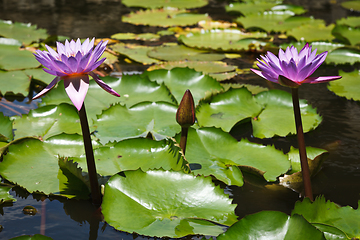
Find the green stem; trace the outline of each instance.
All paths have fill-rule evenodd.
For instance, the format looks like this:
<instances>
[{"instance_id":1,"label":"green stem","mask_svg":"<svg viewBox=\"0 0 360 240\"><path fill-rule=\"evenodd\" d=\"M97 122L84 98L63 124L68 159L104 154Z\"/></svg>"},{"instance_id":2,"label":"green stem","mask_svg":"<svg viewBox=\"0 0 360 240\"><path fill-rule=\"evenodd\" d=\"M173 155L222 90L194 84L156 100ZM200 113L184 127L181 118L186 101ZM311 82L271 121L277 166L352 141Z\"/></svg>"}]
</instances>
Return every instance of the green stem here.
<instances>
[{"instance_id":1,"label":"green stem","mask_svg":"<svg viewBox=\"0 0 360 240\"><path fill-rule=\"evenodd\" d=\"M80 121L81 125L84 144L87 163L88 172L89 176L90 184L92 199L93 204L98 207L101 205L101 197L100 188L98 182L96 168L91 140L88 122L86 114L85 105L83 104L79 112Z\"/></svg>"},{"instance_id":2,"label":"green stem","mask_svg":"<svg viewBox=\"0 0 360 240\"><path fill-rule=\"evenodd\" d=\"M185 156L185 154L186 147L188 132L188 127L182 127L181 136L180 142L180 146Z\"/></svg>"},{"instance_id":3,"label":"green stem","mask_svg":"<svg viewBox=\"0 0 360 240\"><path fill-rule=\"evenodd\" d=\"M308 197L312 202L313 200L313 196L310 177L310 173L307 158L306 149L303 130L301 117L299 101L298 92L298 88L291 88L292 90L292 96L294 113L297 135L299 151L301 165L301 169L304 187L305 195L305 197Z\"/></svg>"}]
</instances>

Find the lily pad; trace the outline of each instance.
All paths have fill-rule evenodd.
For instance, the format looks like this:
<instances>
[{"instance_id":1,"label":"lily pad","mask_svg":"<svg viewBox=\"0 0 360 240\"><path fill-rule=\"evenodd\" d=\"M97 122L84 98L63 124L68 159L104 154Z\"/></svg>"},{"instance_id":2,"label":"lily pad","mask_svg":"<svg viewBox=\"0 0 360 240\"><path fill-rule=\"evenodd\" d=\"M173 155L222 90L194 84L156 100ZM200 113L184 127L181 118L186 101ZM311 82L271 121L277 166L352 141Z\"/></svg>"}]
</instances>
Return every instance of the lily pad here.
<instances>
[{"instance_id":1,"label":"lily pad","mask_svg":"<svg viewBox=\"0 0 360 240\"><path fill-rule=\"evenodd\" d=\"M17 200L9 194L9 190L10 191L12 187L4 186L0 186L0 205L7 202L14 202Z\"/></svg>"},{"instance_id":2,"label":"lily pad","mask_svg":"<svg viewBox=\"0 0 360 240\"><path fill-rule=\"evenodd\" d=\"M150 9L159 8L177 8L181 9L188 8L186 9L194 8L198 8L204 6L208 4L208 0L155 0L148 1L138 0L123 0L122 3L123 4L129 7L135 7L152 8Z\"/></svg>"},{"instance_id":3,"label":"lily pad","mask_svg":"<svg viewBox=\"0 0 360 240\"><path fill-rule=\"evenodd\" d=\"M326 201L324 197L318 197L313 203L306 197L302 202L298 201L295 205L292 215L297 214L301 214L305 219L311 223L322 224L335 227L344 232L350 238L355 238L355 239L360 237L360 231L358 223L360 222L360 216L359 209L354 209L349 206L342 207L330 201Z\"/></svg>"},{"instance_id":4,"label":"lily pad","mask_svg":"<svg viewBox=\"0 0 360 240\"><path fill-rule=\"evenodd\" d=\"M294 116L292 102L292 97L290 93L279 90L269 90L271 91L261 92L255 96L257 102L263 106L264 108L258 117L252 119L253 133L255 137L262 138L269 138L275 136L285 136L289 134L294 134L296 133ZM307 132L316 128L320 124L322 120L321 116L317 114L316 110L309 105L306 100L300 100L300 108L303 126L303 131Z\"/></svg>"},{"instance_id":5,"label":"lily pad","mask_svg":"<svg viewBox=\"0 0 360 240\"><path fill-rule=\"evenodd\" d=\"M131 59L137 62L139 62L145 64L150 64L157 63L160 61L159 60L152 58L148 57L147 52L153 49L153 47L144 46L140 45L132 44L127 44L119 43L114 45L113 46L112 44L111 49L120 54L128 56Z\"/></svg>"},{"instance_id":6,"label":"lily pad","mask_svg":"<svg viewBox=\"0 0 360 240\"><path fill-rule=\"evenodd\" d=\"M236 29L226 29L222 30L218 29L214 29L196 33L190 33L186 35L181 35L178 39L186 45L192 47L208 49L221 50L225 51L236 50L246 50L249 48L249 44L253 42L257 38L266 38L268 34L264 33L256 32L250 33L246 33ZM246 40L251 38L251 42L245 41L240 40Z\"/></svg>"},{"instance_id":7,"label":"lily pad","mask_svg":"<svg viewBox=\"0 0 360 240\"><path fill-rule=\"evenodd\" d=\"M145 25L165 27L176 26L183 26L194 25L202 20L209 20L208 14L198 14L192 13L184 9L165 8L163 9L156 9L141 11L135 13L131 13L123 17L122 21L137 25Z\"/></svg>"},{"instance_id":8,"label":"lily pad","mask_svg":"<svg viewBox=\"0 0 360 240\"><path fill-rule=\"evenodd\" d=\"M263 211L261 212L249 215L239 221L232 226L224 233L217 237L218 240L238 240L265 239L288 240L301 240L305 239L320 240L325 240L323 233L309 223L300 215L295 214L290 217L284 213L273 211Z\"/></svg>"},{"instance_id":9,"label":"lily pad","mask_svg":"<svg viewBox=\"0 0 360 240\"><path fill-rule=\"evenodd\" d=\"M110 37L112 38L120 40L130 40L132 39L137 40L154 41L159 40L160 36L158 34L148 33L137 34L131 33L116 33L118 34L114 34Z\"/></svg>"},{"instance_id":10,"label":"lily pad","mask_svg":"<svg viewBox=\"0 0 360 240\"><path fill-rule=\"evenodd\" d=\"M12 124L12 120L9 119L9 117L3 115L3 113L0 113L0 141L10 141L13 139Z\"/></svg>"},{"instance_id":11,"label":"lily pad","mask_svg":"<svg viewBox=\"0 0 360 240\"><path fill-rule=\"evenodd\" d=\"M341 47L329 52L325 61L327 63L343 64L350 63L348 64L353 64L357 62L360 62L360 50L357 48L345 47Z\"/></svg>"},{"instance_id":12,"label":"lily pad","mask_svg":"<svg viewBox=\"0 0 360 240\"><path fill-rule=\"evenodd\" d=\"M13 117L14 121L13 123L13 127L15 130L15 139L26 137L33 137L42 139L46 139L53 136L63 133L74 134L74 133L81 134L81 128L78 113L74 107L67 104L61 104L56 106L52 105L46 106L36 109L30 111L28 115L24 115L21 117L17 116Z\"/></svg>"},{"instance_id":13,"label":"lily pad","mask_svg":"<svg viewBox=\"0 0 360 240\"><path fill-rule=\"evenodd\" d=\"M40 64L37 60L36 60L34 56L31 52L24 49L19 49L19 47L15 45L8 45L0 44L0 53L1 51L0 60L0 69L7 70L16 70L28 68L35 68L41 65Z\"/></svg>"},{"instance_id":14,"label":"lily pad","mask_svg":"<svg viewBox=\"0 0 360 240\"><path fill-rule=\"evenodd\" d=\"M277 5L277 3L276 1L272 1L268 2L264 1L258 2L259 1L253 2L251 2L247 1L249 2L244 2L238 3L240 2L230 3L229 5L225 6L225 10L229 12L230 11L235 11L240 12L245 16L249 16L247 15L261 13L267 10L269 10L273 7Z\"/></svg>"},{"instance_id":15,"label":"lily pad","mask_svg":"<svg viewBox=\"0 0 360 240\"><path fill-rule=\"evenodd\" d=\"M191 48L181 45L175 45L171 46L164 46L156 47L149 51L147 53L149 57L154 58L161 60L172 61L212 61L221 60L225 58L225 54L221 53L209 53L208 51Z\"/></svg>"},{"instance_id":16,"label":"lily pad","mask_svg":"<svg viewBox=\"0 0 360 240\"><path fill-rule=\"evenodd\" d=\"M97 130L96 135L100 140L101 143L106 143L110 141L118 141L129 138L146 137L151 134L154 139L159 140L173 136L178 132L180 132L180 128L175 119L177 108L175 105L163 102L144 102L133 106L128 109L126 107L119 105L115 105L104 111L103 114L98 117L96 124Z\"/></svg>"},{"instance_id":17,"label":"lily pad","mask_svg":"<svg viewBox=\"0 0 360 240\"><path fill-rule=\"evenodd\" d=\"M239 142L229 134L217 128L202 128L195 130L190 127L187 143L186 154L186 158L192 168L192 172L206 176L211 175L224 182L230 185L236 185L241 186L242 182L240 181L241 173L235 173L236 168L230 168L230 166L239 166L247 171L261 175L268 181L275 181L278 176L288 171L290 167L290 162L285 154L281 151L277 150L272 146L268 146L252 143L244 139Z\"/></svg>"},{"instance_id":18,"label":"lily pad","mask_svg":"<svg viewBox=\"0 0 360 240\"><path fill-rule=\"evenodd\" d=\"M327 26L323 23L321 24L310 24L302 25L298 27L288 31L287 34L294 37L298 40L311 42L313 41L317 41L321 40L330 41L334 39L334 36L332 35L332 31L335 26L334 24L330 24ZM312 33L316 32L316 34Z\"/></svg>"},{"instance_id":19,"label":"lily pad","mask_svg":"<svg viewBox=\"0 0 360 240\"><path fill-rule=\"evenodd\" d=\"M52 238L45 236L41 234L36 234L32 235L24 235L12 238L9 240L52 240Z\"/></svg>"},{"instance_id":20,"label":"lily pad","mask_svg":"<svg viewBox=\"0 0 360 240\"><path fill-rule=\"evenodd\" d=\"M360 11L360 2L355 0L356 1L350 1L342 2L341 5L343 7L350 10Z\"/></svg>"},{"instance_id":21,"label":"lily pad","mask_svg":"<svg viewBox=\"0 0 360 240\"><path fill-rule=\"evenodd\" d=\"M342 77L341 81L336 81L330 82L329 86L328 84L328 89L333 92L337 95L342 97L346 97L348 99L352 99L358 101L360 101L360 86L359 82L360 76L360 72L357 70L350 72L345 72L340 70L339 73Z\"/></svg>"},{"instance_id":22,"label":"lily pad","mask_svg":"<svg viewBox=\"0 0 360 240\"><path fill-rule=\"evenodd\" d=\"M353 45L357 45L360 41L359 39L360 35L360 28L348 27L350 26L342 25L336 25L334 29L332 30L332 34L338 39L342 41L344 44Z\"/></svg>"},{"instance_id":23,"label":"lily pad","mask_svg":"<svg viewBox=\"0 0 360 240\"><path fill-rule=\"evenodd\" d=\"M24 96L28 95L29 90L30 86L30 80L31 78L26 75L24 71L1 71L0 69L0 86L1 92L4 96L6 93L21 94Z\"/></svg>"},{"instance_id":24,"label":"lily pad","mask_svg":"<svg viewBox=\"0 0 360 240\"><path fill-rule=\"evenodd\" d=\"M352 16L348 16L350 17L342 18L336 21L336 24L339 25L347 25L351 27L359 27L360 25L360 17Z\"/></svg>"},{"instance_id":25,"label":"lily pad","mask_svg":"<svg viewBox=\"0 0 360 240\"><path fill-rule=\"evenodd\" d=\"M51 83L51 81L56 77L54 76L49 74L44 71L40 68L35 68L37 69L25 69L24 72L29 78L30 79L35 79L40 81L44 83L46 86Z\"/></svg>"},{"instance_id":26,"label":"lily pad","mask_svg":"<svg viewBox=\"0 0 360 240\"><path fill-rule=\"evenodd\" d=\"M105 221L118 230L129 232L135 232L142 235L150 236L179 238L188 235L202 234L203 235L217 235L221 233L223 228L220 224L229 226L236 222L236 217L234 213L235 205L231 204L231 199L228 198L218 186L217 187L211 182L211 178L197 177L192 175L179 172L164 171L156 170L144 172L138 170L136 171L128 171L112 176L105 186L105 190L102 207L102 211ZM157 197L153 197L155 193Z\"/></svg>"},{"instance_id":27,"label":"lily pad","mask_svg":"<svg viewBox=\"0 0 360 240\"><path fill-rule=\"evenodd\" d=\"M12 21L2 21L1 19L0 24L0 35L4 37L16 39L22 42L26 45L29 45L30 43L39 41L39 39L46 39L48 36L45 29L38 29L36 25L31 25L29 22L28 24L15 22L15 23L10 22Z\"/></svg>"}]
</instances>

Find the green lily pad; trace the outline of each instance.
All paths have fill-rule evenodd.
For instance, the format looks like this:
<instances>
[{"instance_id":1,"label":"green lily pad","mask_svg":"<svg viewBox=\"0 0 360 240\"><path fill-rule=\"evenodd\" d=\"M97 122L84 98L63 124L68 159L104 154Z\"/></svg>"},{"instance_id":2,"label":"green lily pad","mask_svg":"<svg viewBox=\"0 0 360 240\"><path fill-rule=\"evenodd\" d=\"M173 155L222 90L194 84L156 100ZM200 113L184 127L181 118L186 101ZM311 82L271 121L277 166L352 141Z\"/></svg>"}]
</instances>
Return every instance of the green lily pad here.
<instances>
[{"instance_id":1,"label":"green lily pad","mask_svg":"<svg viewBox=\"0 0 360 240\"><path fill-rule=\"evenodd\" d=\"M330 52L338 48L344 47L346 45L338 43L322 42L311 42L310 45L312 46L312 50L318 49L316 53L319 54L326 51ZM281 44L280 46L284 51L287 47L294 46L298 51L298 52L303 48L306 43L307 42L293 42L295 43Z\"/></svg>"},{"instance_id":2,"label":"green lily pad","mask_svg":"<svg viewBox=\"0 0 360 240\"><path fill-rule=\"evenodd\" d=\"M343 64L350 63L348 64L353 64L360 61L360 50L357 48L345 47L341 47L343 48L338 48L330 52L329 53L325 61L327 63Z\"/></svg>"},{"instance_id":3,"label":"green lily pad","mask_svg":"<svg viewBox=\"0 0 360 240\"><path fill-rule=\"evenodd\" d=\"M181 9L188 8L188 9L193 8L198 8L204 6L208 4L208 0L155 0L151 0L147 1L139 0L123 0L122 3L123 4L129 7L135 7L152 8L150 9L159 8L177 8Z\"/></svg>"},{"instance_id":4,"label":"green lily pad","mask_svg":"<svg viewBox=\"0 0 360 240\"><path fill-rule=\"evenodd\" d=\"M273 7L277 5L276 1L272 1L268 2L264 1L259 2L257 1L255 2L244 2L238 3L240 2L230 3L229 5L225 6L225 10L229 12L230 11L235 11L240 12L245 16L249 16L247 15L261 13L267 10L269 10Z\"/></svg>"},{"instance_id":5,"label":"green lily pad","mask_svg":"<svg viewBox=\"0 0 360 240\"><path fill-rule=\"evenodd\" d=\"M147 53L149 57L168 61L212 61L221 60L225 58L225 54L221 53L209 53L208 51L191 48L181 45L173 45L169 46L162 46L156 47L149 51Z\"/></svg>"},{"instance_id":6,"label":"green lily pad","mask_svg":"<svg viewBox=\"0 0 360 240\"><path fill-rule=\"evenodd\" d=\"M261 92L255 96L257 102L265 107L258 117L252 119L253 133L255 137L262 138L269 138L275 136L285 136L289 134L294 134L296 133L294 116L292 102L292 98L291 94L280 90L269 90L271 91ZM322 120L321 116L317 114L316 110L309 105L306 100L300 100L300 108L303 127L303 131L307 132L316 128L320 124Z\"/></svg>"},{"instance_id":7,"label":"green lily pad","mask_svg":"<svg viewBox=\"0 0 360 240\"><path fill-rule=\"evenodd\" d=\"M3 113L0 113L0 141L10 141L13 139L12 124L12 120L9 119L9 117L3 115Z\"/></svg>"},{"instance_id":8,"label":"green lily pad","mask_svg":"<svg viewBox=\"0 0 360 240\"><path fill-rule=\"evenodd\" d=\"M112 176L105 186L105 190L102 207L102 212L107 223L118 230L129 232L135 232L142 235L150 236L179 238L188 235L202 234L203 235L217 235L223 232L222 226L217 224L229 226L236 222L236 217L234 213L235 205L231 204L231 200L223 192L220 188L212 183L210 178L198 177L180 172L162 171L157 170L144 172L138 170L136 171L128 171ZM157 197L153 197L155 193Z\"/></svg>"},{"instance_id":9,"label":"green lily pad","mask_svg":"<svg viewBox=\"0 0 360 240\"><path fill-rule=\"evenodd\" d=\"M26 75L24 71L2 71L0 70L0 90L3 95L7 94L5 93L21 94L24 96L28 95L29 90L30 86L30 78Z\"/></svg>"},{"instance_id":10,"label":"green lily pad","mask_svg":"<svg viewBox=\"0 0 360 240\"><path fill-rule=\"evenodd\" d=\"M154 139L159 140L173 136L178 132L180 132L181 127L177 123L175 119L177 108L175 105L163 102L144 102L133 106L128 109L126 107L119 105L115 105L104 111L98 118L96 124L97 130L96 135L100 140L101 143L106 143L110 141L118 141L129 138L144 137L144 138L151 134Z\"/></svg>"},{"instance_id":11,"label":"green lily pad","mask_svg":"<svg viewBox=\"0 0 360 240\"><path fill-rule=\"evenodd\" d=\"M210 98L201 103L197 109L197 117L199 126L206 126L208 127L213 126L222 128L224 131L229 132L236 123L244 119L249 118L253 118L259 115L262 110L262 106L257 103L250 92L245 88L241 88L239 89L231 89L223 93L221 93Z\"/></svg>"},{"instance_id":12,"label":"green lily pad","mask_svg":"<svg viewBox=\"0 0 360 240\"><path fill-rule=\"evenodd\" d=\"M350 10L360 11L360 2L358 1L345 1L347 2L342 2L341 5L343 7Z\"/></svg>"},{"instance_id":13,"label":"green lily pad","mask_svg":"<svg viewBox=\"0 0 360 240\"><path fill-rule=\"evenodd\" d=\"M305 219L311 223L323 224L335 227L344 232L350 238L355 238L355 239L360 237L360 231L359 227L360 217L359 209L354 209L349 206L342 207L330 201L326 201L324 197L318 197L313 203L306 197L302 202L298 201L295 205L292 215L297 214L301 214Z\"/></svg>"},{"instance_id":14,"label":"green lily pad","mask_svg":"<svg viewBox=\"0 0 360 240\"><path fill-rule=\"evenodd\" d=\"M189 130L186 151L186 158L192 168L192 172L206 176L211 175L228 184L242 186L239 173L230 173L235 170L228 167L233 166L239 166L245 170L255 173L262 176L268 181L275 181L278 176L288 171L290 167L290 162L285 154L281 151L277 150L272 146L268 146L252 143L244 139L239 142L230 135L220 129L214 128L202 128L195 130L191 128ZM219 143L222 146L219 148Z\"/></svg>"},{"instance_id":15,"label":"green lily pad","mask_svg":"<svg viewBox=\"0 0 360 240\"><path fill-rule=\"evenodd\" d=\"M215 92L221 91L223 89L220 84L216 79L197 71L187 68L175 68L171 70L165 70L161 69L143 73L142 76L147 76L151 81L155 81L159 84L164 83L179 104L186 90L190 89L194 99L195 104L196 106L201 99Z\"/></svg>"},{"instance_id":16,"label":"green lily pad","mask_svg":"<svg viewBox=\"0 0 360 240\"><path fill-rule=\"evenodd\" d=\"M337 228L324 224L316 223L312 223L312 225L324 233L325 238L328 240L349 240L349 239L344 232Z\"/></svg>"},{"instance_id":17,"label":"green lily pad","mask_svg":"<svg viewBox=\"0 0 360 240\"><path fill-rule=\"evenodd\" d=\"M90 193L81 171L74 163L67 163L65 159L58 159L55 149L40 141L35 139L26 139L12 144L8 147L8 153L3 158L3 160L0 164L0 174L9 181L15 183L28 190L30 193L35 192L41 192L47 195L51 194L63 196L70 198L88 199Z\"/></svg>"},{"instance_id":18,"label":"green lily pad","mask_svg":"<svg viewBox=\"0 0 360 240\"><path fill-rule=\"evenodd\" d=\"M254 44L253 41L256 41L256 38L266 38L268 34L264 33L256 32L250 33L246 33L236 29L226 29L222 30L218 29L214 29L196 33L190 33L186 35L181 35L178 39L186 45L192 47L208 49L221 50L225 51L236 50L246 50L249 48L249 44ZM245 41L240 40L246 40L251 38L251 42Z\"/></svg>"},{"instance_id":19,"label":"green lily pad","mask_svg":"<svg viewBox=\"0 0 360 240\"><path fill-rule=\"evenodd\" d=\"M131 33L118 33L113 35L112 34L111 38L121 40L132 40L130 39L139 40L151 41L155 41L159 40L160 36L158 34L148 33L137 34Z\"/></svg>"},{"instance_id":20,"label":"green lily pad","mask_svg":"<svg viewBox=\"0 0 360 240\"><path fill-rule=\"evenodd\" d=\"M342 18L336 21L336 24L339 25L347 25L351 27L359 27L360 25L360 17L352 16L348 16L350 17Z\"/></svg>"},{"instance_id":21,"label":"green lily pad","mask_svg":"<svg viewBox=\"0 0 360 240\"><path fill-rule=\"evenodd\" d=\"M56 106L52 105L46 106L36 109L31 110L28 115L24 115L21 117L17 116L13 117L14 121L13 123L13 127L15 130L15 139L26 137L33 137L42 139L46 139L53 136L63 133L73 134L76 133L81 135L81 129L80 122L77 110L74 107L67 104L61 104Z\"/></svg>"},{"instance_id":22,"label":"green lily pad","mask_svg":"<svg viewBox=\"0 0 360 240\"><path fill-rule=\"evenodd\" d=\"M328 85L328 89L333 92L337 95L342 97L346 97L347 99L351 99L355 100L360 101L360 93L359 95L360 87L359 82L360 76L360 72L357 70L350 72L345 72L340 70L339 73L342 77L341 81L333 81Z\"/></svg>"},{"instance_id":23,"label":"green lily pad","mask_svg":"<svg viewBox=\"0 0 360 240\"><path fill-rule=\"evenodd\" d=\"M360 28L348 27L350 26L342 25L336 25L332 31L332 33L337 39L341 40L344 44L353 45L357 45L360 41L359 39L360 35Z\"/></svg>"},{"instance_id":24,"label":"green lily pad","mask_svg":"<svg viewBox=\"0 0 360 240\"><path fill-rule=\"evenodd\" d=\"M35 58L33 54L29 51L23 49L19 49L19 47L15 45L8 45L0 44L0 53L1 51L0 60L0 69L7 70L16 70L28 68L35 68L39 66L40 66L40 64Z\"/></svg>"},{"instance_id":25,"label":"green lily pad","mask_svg":"<svg viewBox=\"0 0 360 240\"><path fill-rule=\"evenodd\" d=\"M41 234L37 234L33 235L24 235L12 238L9 240L52 240L52 238L45 236Z\"/></svg>"},{"instance_id":26,"label":"green lily pad","mask_svg":"<svg viewBox=\"0 0 360 240\"><path fill-rule=\"evenodd\" d=\"M7 202L14 202L17 200L9 194L9 190L10 191L12 187L4 186L0 186L0 205Z\"/></svg>"},{"instance_id":27,"label":"green lily pad","mask_svg":"<svg viewBox=\"0 0 360 240\"><path fill-rule=\"evenodd\" d=\"M25 69L24 72L30 79L35 79L40 81L44 83L44 85L47 85L51 83L51 81L56 77L54 76L49 74L44 71L40 68L35 68L37 69Z\"/></svg>"},{"instance_id":28,"label":"green lily pad","mask_svg":"<svg viewBox=\"0 0 360 240\"><path fill-rule=\"evenodd\" d=\"M29 24L15 22L15 23L10 22L12 21L2 21L1 19L0 24L0 35L4 37L16 39L22 42L26 45L29 45L30 43L39 41L39 39L46 39L48 36L45 29L37 29L37 27L38 26Z\"/></svg>"},{"instance_id":29,"label":"green lily pad","mask_svg":"<svg viewBox=\"0 0 360 240\"><path fill-rule=\"evenodd\" d=\"M141 11L135 13L131 13L123 17L122 21L137 25L145 25L165 27L176 26L184 26L193 25L203 20L209 20L208 14L199 14L191 13L184 9L177 9L171 8L167 9L166 8L162 9L156 9Z\"/></svg>"},{"instance_id":30,"label":"green lily pad","mask_svg":"<svg viewBox=\"0 0 360 240\"><path fill-rule=\"evenodd\" d=\"M112 44L111 49L120 54L128 56L131 59L137 62L139 62L145 64L151 64L160 62L159 60L152 58L148 57L147 52L154 48L153 47L143 46L142 45L128 44L119 43L114 45L113 46Z\"/></svg>"},{"instance_id":31,"label":"green lily pad","mask_svg":"<svg viewBox=\"0 0 360 240\"><path fill-rule=\"evenodd\" d=\"M226 63L219 61L175 61L177 62L171 61L173 62L165 62L164 64L158 65L154 65L147 70L149 71L157 69L165 69L170 70L177 67L183 68L187 67L195 70L198 72L202 72L214 78L219 81L232 78L236 75L236 66L228 65Z\"/></svg>"},{"instance_id":32,"label":"green lily pad","mask_svg":"<svg viewBox=\"0 0 360 240\"><path fill-rule=\"evenodd\" d=\"M329 41L333 40L334 36L332 35L332 31L335 26L334 24L329 24L327 27L324 22L321 24L310 24L302 25L298 27L288 31L287 34L294 37L298 40L305 41L309 42L322 40ZM316 32L316 34L312 33Z\"/></svg>"},{"instance_id":33,"label":"green lily pad","mask_svg":"<svg viewBox=\"0 0 360 240\"><path fill-rule=\"evenodd\" d=\"M113 145L100 147L95 149L94 152L98 174L105 176L110 176L122 171L142 169L144 171L151 169L159 169L179 171L182 170L188 171L187 163L181 155L179 147L174 145L174 141L169 139L160 141L155 141L150 139L140 138L133 139L129 139L121 141ZM83 155L79 158L73 158L77 163L78 161L80 167L86 168L86 159Z\"/></svg>"},{"instance_id":34,"label":"green lily pad","mask_svg":"<svg viewBox=\"0 0 360 240\"><path fill-rule=\"evenodd\" d=\"M240 240L263 239L290 240L301 240L305 239L318 240L325 240L323 233L306 221L302 216L295 214L290 217L284 213L275 211L263 211L261 212L249 215L239 221L232 226L224 233L217 237L218 240Z\"/></svg>"},{"instance_id":35,"label":"green lily pad","mask_svg":"<svg viewBox=\"0 0 360 240\"><path fill-rule=\"evenodd\" d=\"M223 86L224 90L224 92L228 91L231 88L237 89L245 87L246 88L254 95L264 91L268 91L270 89L256 85L247 84L229 83L222 83L221 85Z\"/></svg>"}]
</instances>

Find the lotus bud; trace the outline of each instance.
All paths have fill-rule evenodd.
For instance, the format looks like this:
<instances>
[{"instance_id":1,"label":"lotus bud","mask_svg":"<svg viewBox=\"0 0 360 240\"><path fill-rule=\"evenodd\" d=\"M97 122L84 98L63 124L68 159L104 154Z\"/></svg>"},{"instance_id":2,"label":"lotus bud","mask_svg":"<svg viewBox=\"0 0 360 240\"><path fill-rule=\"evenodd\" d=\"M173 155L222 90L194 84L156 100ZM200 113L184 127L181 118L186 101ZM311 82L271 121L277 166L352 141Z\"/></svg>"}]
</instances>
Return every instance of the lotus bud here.
<instances>
[{"instance_id":1,"label":"lotus bud","mask_svg":"<svg viewBox=\"0 0 360 240\"><path fill-rule=\"evenodd\" d=\"M191 126L195 123L195 109L194 100L192 95L189 89L187 90L186 90L184 95L179 105L176 115L176 120L181 127L183 127L187 128Z\"/></svg>"}]
</instances>

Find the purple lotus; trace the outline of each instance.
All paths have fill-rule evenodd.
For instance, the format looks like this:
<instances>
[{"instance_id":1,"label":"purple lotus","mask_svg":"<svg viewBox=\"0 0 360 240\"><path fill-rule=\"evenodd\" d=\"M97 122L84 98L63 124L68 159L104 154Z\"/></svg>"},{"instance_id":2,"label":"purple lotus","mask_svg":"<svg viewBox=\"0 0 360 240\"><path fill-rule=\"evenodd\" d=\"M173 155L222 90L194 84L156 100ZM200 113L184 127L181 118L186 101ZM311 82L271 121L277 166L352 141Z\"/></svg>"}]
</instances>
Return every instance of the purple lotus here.
<instances>
[{"instance_id":1,"label":"purple lotus","mask_svg":"<svg viewBox=\"0 0 360 240\"><path fill-rule=\"evenodd\" d=\"M81 44L80 39L70 41L66 40L64 45L61 43L57 42L57 52L45 44L48 51L43 51L37 50L35 56L38 61L45 67L43 70L57 77L45 88L32 99L35 99L41 97L55 86L59 81L64 80L65 89L70 99L79 111L83 104L89 85L89 75L93 77L97 84L112 95L119 97L120 95L106 84L94 73L92 71L96 69L100 64L104 62L105 58L98 60L103 53L106 47L107 41L102 41L93 49L95 37L90 42L88 38Z\"/></svg>"},{"instance_id":2,"label":"purple lotus","mask_svg":"<svg viewBox=\"0 0 360 240\"><path fill-rule=\"evenodd\" d=\"M313 52L311 48L307 42L299 54L294 46L288 47L285 52L281 49L279 51L279 57L275 56L273 53L269 52L265 56L261 56L262 59L256 59L260 62L256 65L260 68L260 71L255 69L250 69L255 73L268 80L289 87L297 87L304 83L319 83L338 79L342 78L339 76L310 77L314 72L324 61L327 55L327 51L316 56L316 49Z\"/></svg>"}]
</instances>

